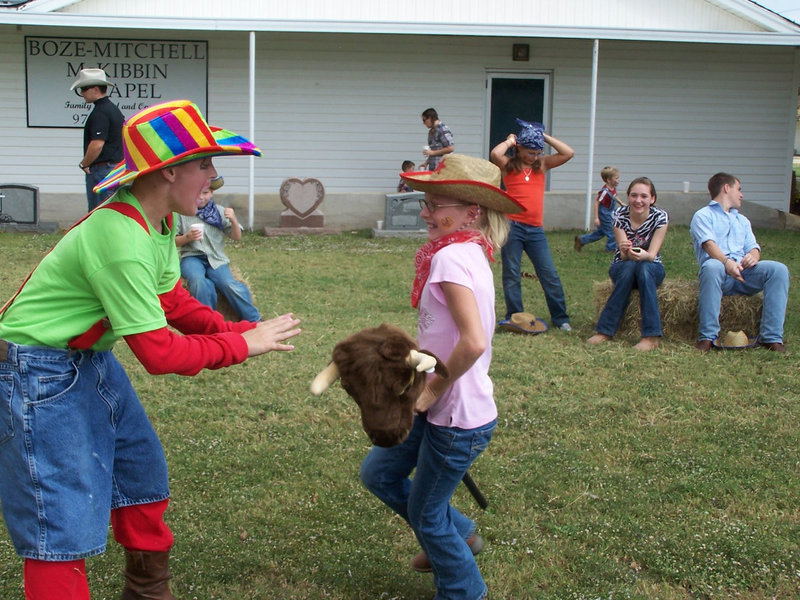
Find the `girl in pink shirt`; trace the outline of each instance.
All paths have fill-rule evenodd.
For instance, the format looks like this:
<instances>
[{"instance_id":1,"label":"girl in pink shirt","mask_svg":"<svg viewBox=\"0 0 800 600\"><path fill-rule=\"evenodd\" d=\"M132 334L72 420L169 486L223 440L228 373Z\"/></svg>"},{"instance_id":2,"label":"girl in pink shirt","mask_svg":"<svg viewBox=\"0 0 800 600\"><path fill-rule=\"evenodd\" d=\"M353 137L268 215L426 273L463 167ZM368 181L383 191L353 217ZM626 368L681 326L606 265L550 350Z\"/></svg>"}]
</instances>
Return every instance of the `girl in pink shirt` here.
<instances>
[{"instance_id":1,"label":"girl in pink shirt","mask_svg":"<svg viewBox=\"0 0 800 600\"><path fill-rule=\"evenodd\" d=\"M450 153L435 172L405 173L401 175L414 190L425 191L421 215L428 227L428 241L415 256L416 275L412 291L412 305L419 308L418 339L420 347L430 351L446 363L450 376L446 379L432 374L416 405L417 413L411 433L402 444L388 448L374 446L360 468L362 481L379 498L410 524L423 550L410 563L416 571L433 571L438 599L481 600L489 593L474 558L485 542L475 533L476 524L450 504L451 496L474 460L488 445L496 424L497 413L489 371L495 314L494 307L495 290L489 262L506 238L508 227L504 213L519 212L520 206L500 188L500 169L485 160Z\"/></svg>"}]
</instances>

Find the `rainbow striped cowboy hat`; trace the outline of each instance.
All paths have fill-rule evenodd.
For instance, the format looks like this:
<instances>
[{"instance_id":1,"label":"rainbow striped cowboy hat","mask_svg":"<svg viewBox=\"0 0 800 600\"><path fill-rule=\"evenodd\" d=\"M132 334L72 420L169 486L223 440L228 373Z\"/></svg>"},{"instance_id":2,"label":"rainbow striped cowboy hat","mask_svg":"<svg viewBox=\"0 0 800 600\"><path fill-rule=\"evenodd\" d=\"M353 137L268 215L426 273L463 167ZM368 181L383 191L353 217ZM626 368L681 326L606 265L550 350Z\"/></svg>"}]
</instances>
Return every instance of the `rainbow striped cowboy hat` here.
<instances>
[{"instance_id":1,"label":"rainbow striped cowboy hat","mask_svg":"<svg viewBox=\"0 0 800 600\"><path fill-rule=\"evenodd\" d=\"M152 106L130 117L124 124L122 130L124 160L93 188L95 193L112 190L131 182L138 176L170 166L201 158L222 155L250 155L261 156L261 151L251 142L235 133L208 125L195 104L187 100L176 100Z\"/></svg>"}]
</instances>

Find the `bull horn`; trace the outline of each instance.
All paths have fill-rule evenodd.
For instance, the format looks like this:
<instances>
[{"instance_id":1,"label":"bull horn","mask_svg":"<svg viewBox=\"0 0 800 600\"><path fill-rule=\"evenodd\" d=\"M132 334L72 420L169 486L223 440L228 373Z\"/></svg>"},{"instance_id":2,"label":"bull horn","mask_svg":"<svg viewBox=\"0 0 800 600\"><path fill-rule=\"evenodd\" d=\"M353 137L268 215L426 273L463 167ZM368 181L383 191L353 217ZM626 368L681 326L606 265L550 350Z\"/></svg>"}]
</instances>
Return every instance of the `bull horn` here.
<instances>
[{"instance_id":1,"label":"bull horn","mask_svg":"<svg viewBox=\"0 0 800 600\"><path fill-rule=\"evenodd\" d=\"M338 368L334 362L330 362L328 366L315 377L311 384L310 389L311 393L316 396L320 395L333 383L339 378L340 374Z\"/></svg>"},{"instance_id":2,"label":"bull horn","mask_svg":"<svg viewBox=\"0 0 800 600\"><path fill-rule=\"evenodd\" d=\"M416 369L417 372L432 372L437 362L436 358L430 355L411 349L405 363L411 367Z\"/></svg>"}]
</instances>

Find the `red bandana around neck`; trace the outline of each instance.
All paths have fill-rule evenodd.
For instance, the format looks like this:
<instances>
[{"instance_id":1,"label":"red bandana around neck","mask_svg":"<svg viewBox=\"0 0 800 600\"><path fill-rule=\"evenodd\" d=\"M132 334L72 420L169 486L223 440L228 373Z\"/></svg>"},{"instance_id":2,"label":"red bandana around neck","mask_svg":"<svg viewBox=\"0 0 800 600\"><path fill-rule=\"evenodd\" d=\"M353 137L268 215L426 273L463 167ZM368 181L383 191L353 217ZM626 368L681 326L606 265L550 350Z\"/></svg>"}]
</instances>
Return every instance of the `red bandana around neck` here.
<instances>
[{"instance_id":1,"label":"red bandana around neck","mask_svg":"<svg viewBox=\"0 0 800 600\"><path fill-rule=\"evenodd\" d=\"M441 249L451 244L473 242L480 244L486 251L490 261L494 262L493 253L493 247L479 231L469 230L455 232L424 244L416 253L414 263L416 272L412 288L411 297L412 307L417 308L425 284L429 277L432 258Z\"/></svg>"}]
</instances>

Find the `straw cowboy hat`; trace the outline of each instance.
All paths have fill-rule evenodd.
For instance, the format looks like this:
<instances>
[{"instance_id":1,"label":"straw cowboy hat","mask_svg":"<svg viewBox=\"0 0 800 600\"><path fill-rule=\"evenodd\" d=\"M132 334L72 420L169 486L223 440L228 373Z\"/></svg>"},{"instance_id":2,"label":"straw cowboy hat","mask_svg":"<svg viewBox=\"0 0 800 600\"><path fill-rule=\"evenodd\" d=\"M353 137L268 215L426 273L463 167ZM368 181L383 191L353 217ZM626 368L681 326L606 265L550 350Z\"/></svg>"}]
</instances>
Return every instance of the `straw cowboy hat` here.
<instances>
[{"instance_id":1,"label":"straw cowboy hat","mask_svg":"<svg viewBox=\"0 0 800 600\"><path fill-rule=\"evenodd\" d=\"M722 337L716 338L713 342L714 347L721 349L741 349L755 346L757 338L749 338L744 331L729 331Z\"/></svg>"},{"instance_id":2,"label":"straw cowboy hat","mask_svg":"<svg viewBox=\"0 0 800 600\"><path fill-rule=\"evenodd\" d=\"M70 90L76 90L80 91L80 88L95 86L102 86L117 87L112 82L108 81L105 71L99 68L87 68L79 71L77 79L71 85Z\"/></svg>"},{"instance_id":3,"label":"straw cowboy hat","mask_svg":"<svg viewBox=\"0 0 800 600\"><path fill-rule=\"evenodd\" d=\"M222 176L218 176L216 177L211 179L210 186L209 186L212 191L215 191L221 188L224 184L224 180Z\"/></svg>"},{"instance_id":4,"label":"straw cowboy hat","mask_svg":"<svg viewBox=\"0 0 800 600\"><path fill-rule=\"evenodd\" d=\"M525 210L512 197L499 187L501 182L501 172L497 166L483 159L457 154L449 154L442 159L435 171L407 172L399 174L413 190L443 195L468 203L478 205L505 213L517 213Z\"/></svg>"},{"instance_id":5,"label":"straw cowboy hat","mask_svg":"<svg viewBox=\"0 0 800 600\"><path fill-rule=\"evenodd\" d=\"M510 319L501 321L498 324L499 328L518 333L537 334L545 332L549 329L544 320L535 317L532 313L520 312L511 315Z\"/></svg>"},{"instance_id":6,"label":"straw cowboy hat","mask_svg":"<svg viewBox=\"0 0 800 600\"><path fill-rule=\"evenodd\" d=\"M107 177L94 187L95 194L113 190L125 184L131 183L137 177L163 168L206 157L225 155L250 155L261 156L261 151L253 143L241 136L230 131L208 125L196 105L188 100L176 100L152 106L134 115L124 123L122 130L124 160L109 173Z\"/></svg>"}]
</instances>

